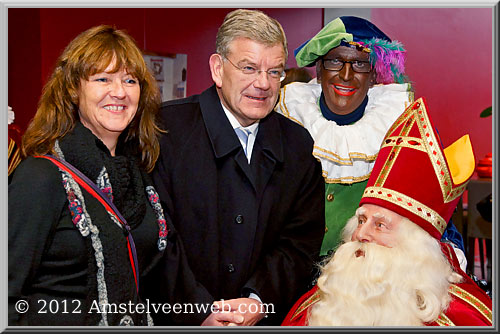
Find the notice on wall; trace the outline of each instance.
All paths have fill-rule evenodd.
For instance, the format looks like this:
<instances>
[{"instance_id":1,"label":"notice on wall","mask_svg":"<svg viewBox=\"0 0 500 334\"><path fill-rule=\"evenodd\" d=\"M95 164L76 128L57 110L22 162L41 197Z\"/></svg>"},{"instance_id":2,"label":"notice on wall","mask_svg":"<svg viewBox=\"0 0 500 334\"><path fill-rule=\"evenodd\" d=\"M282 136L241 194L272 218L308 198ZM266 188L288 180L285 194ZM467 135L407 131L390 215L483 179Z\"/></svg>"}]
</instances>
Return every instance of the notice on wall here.
<instances>
[{"instance_id":1,"label":"notice on wall","mask_svg":"<svg viewBox=\"0 0 500 334\"><path fill-rule=\"evenodd\" d=\"M176 54L171 57L166 57L150 55L144 55L145 62L151 70L158 84L162 97L162 102L165 101L182 98L186 97L186 85L187 63L187 54Z\"/></svg>"}]
</instances>

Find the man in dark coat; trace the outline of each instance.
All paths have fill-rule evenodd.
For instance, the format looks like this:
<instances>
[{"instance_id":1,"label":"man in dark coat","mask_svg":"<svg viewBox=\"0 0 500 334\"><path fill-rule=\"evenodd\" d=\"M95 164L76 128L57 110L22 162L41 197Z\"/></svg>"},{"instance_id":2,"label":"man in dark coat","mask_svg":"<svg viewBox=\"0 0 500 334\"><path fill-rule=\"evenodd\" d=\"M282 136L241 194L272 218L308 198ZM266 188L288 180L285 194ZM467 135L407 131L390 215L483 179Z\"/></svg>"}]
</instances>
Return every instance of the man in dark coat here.
<instances>
[{"instance_id":1,"label":"man in dark coat","mask_svg":"<svg viewBox=\"0 0 500 334\"><path fill-rule=\"evenodd\" d=\"M185 246L189 266L197 280L193 294L197 296L199 303L210 303L224 299L225 308L242 316L243 321L236 325L278 325L299 295L306 291L314 263L317 259L325 227L324 218L324 187L320 163L312 156L313 140L303 127L272 111L277 99L287 57L287 43L281 24L258 10L235 10L227 15L217 34L217 51L210 58L209 64L215 85L200 94L185 99L167 102L161 107L161 114L167 133L161 138L161 154L153 175L159 194ZM183 324L226 325L220 313L213 312L207 318L207 313L187 314L178 318Z\"/></svg>"}]
</instances>

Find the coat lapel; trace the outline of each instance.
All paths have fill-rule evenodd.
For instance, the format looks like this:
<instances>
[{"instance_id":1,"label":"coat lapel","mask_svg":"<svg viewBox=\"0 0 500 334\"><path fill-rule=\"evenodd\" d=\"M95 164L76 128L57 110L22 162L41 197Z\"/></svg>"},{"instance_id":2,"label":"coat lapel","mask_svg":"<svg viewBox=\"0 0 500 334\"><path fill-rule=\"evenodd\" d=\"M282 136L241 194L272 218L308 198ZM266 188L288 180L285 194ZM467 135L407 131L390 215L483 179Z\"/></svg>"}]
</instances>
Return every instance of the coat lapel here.
<instances>
[{"instance_id":1,"label":"coat lapel","mask_svg":"<svg viewBox=\"0 0 500 334\"><path fill-rule=\"evenodd\" d=\"M254 154L251 161L251 166L256 178L255 177L256 190L259 195L263 192L276 167L277 164L283 162L283 145L280 124L274 111L260 122L255 144L254 149Z\"/></svg>"},{"instance_id":2,"label":"coat lapel","mask_svg":"<svg viewBox=\"0 0 500 334\"><path fill-rule=\"evenodd\" d=\"M235 132L225 114L215 87L215 84L211 88L203 92L200 97L201 112L215 157L221 159L232 154L235 161L252 185L254 191L257 191L256 177L254 172L249 165L239 140Z\"/></svg>"},{"instance_id":3,"label":"coat lapel","mask_svg":"<svg viewBox=\"0 0 500 334\"><path fill-rule=\"evenodd\" d=\"M210 88L203 92L200 96L200 101L201 111L210 142L216 158L221 158L231 153L241 147L239 140L224 112L219 98L214 85Z\"/></svg>"},{"instance_id":4,"label":"coat lapel","mask_svg":"<svg viewBox=\"0 0 500 334\"><path fill-rule=\"evenodd\" d=\"M260 121L259 128L257 135L250 165L248 163L238 138L224 112L214 84L211 88L203 92L200 97L201 111L214 154L217 159L223 158L233 153L235 162L241 169L252 185L255 191L259 194L264 190L275 169L277 163L282 163L284 159L284 145L278 116L274 111Z\"/></svg>"}]
</instances>

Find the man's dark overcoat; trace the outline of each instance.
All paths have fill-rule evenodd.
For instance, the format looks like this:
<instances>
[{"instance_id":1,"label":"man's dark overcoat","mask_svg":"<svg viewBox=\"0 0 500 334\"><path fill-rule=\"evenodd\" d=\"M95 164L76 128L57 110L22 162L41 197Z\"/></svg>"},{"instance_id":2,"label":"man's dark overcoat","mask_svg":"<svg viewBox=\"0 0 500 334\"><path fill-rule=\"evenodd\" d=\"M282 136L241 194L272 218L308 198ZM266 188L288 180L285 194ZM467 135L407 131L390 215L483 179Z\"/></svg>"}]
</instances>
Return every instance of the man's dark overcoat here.
<instances>
[{"instance_id":1,"label":"man's dark overcoat","mask_svg":"<svg viewBox=\"0 0 500 334\"><path fill-rule=\"evenodd\" d=\"M214 85L201 94L184 99L165 102L161 108L161 116L166 133L161 140L161 155L152 174L161 199L184 245L190 268L199 283L194 289L202 289L197 294L202 302L210 303L214 300L239 298L253 291L266 303L273 303L275 312L263 322L269 324L279 324L295 300L307 289L313 265L317 259L325 228L324 215L324 185L320 163L312 156L313 140L303 127L273 111L260 122L250 165L246 158L239 140L223 110L216 90Z\"/></svg>"}]
</instances>

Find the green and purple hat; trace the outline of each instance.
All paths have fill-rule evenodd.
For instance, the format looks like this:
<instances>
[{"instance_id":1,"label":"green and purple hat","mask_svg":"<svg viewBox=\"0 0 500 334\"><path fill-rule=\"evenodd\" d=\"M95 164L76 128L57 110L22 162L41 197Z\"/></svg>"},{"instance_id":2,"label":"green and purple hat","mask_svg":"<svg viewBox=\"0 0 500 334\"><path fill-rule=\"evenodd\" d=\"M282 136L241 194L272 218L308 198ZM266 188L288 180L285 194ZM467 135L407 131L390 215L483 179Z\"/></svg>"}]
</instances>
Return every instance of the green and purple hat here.
<instances>
[{"instance_id":1,"label":"green and purple hat","mask_svg":"<svg viewBox=\"0 0 500 334\"><path fill-rule=\"evenodd\" d=\"M313 37L297 48L294 52L298 67L307 67L315 65L316 61L326 54L332 49L341 45L358 47L358 50L370 53L370 61L376 72L376 82L385 84L397 82L398 83L406 82L407 79L404 73L404 65L406 56L406 52L403 46L400 42L391 40L388 36L372 23L362 18L351 16L342 16L330 22Z\"/></svg>"}]
</instances>

